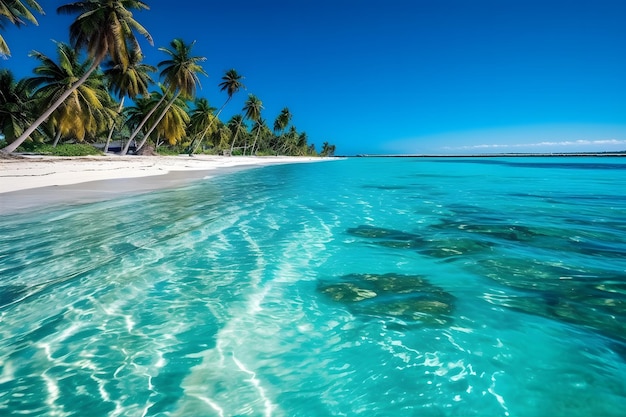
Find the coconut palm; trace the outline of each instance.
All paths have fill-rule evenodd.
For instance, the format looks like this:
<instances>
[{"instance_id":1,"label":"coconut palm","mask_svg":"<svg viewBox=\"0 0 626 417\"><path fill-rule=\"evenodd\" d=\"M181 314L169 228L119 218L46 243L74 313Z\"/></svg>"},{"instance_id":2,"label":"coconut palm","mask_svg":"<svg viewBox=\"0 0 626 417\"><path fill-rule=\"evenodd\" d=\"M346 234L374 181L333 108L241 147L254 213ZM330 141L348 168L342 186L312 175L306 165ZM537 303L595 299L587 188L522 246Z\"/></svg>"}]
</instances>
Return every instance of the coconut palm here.
<instances>
[{"instance_id":1,"label":"coconut palm","mask_svg":"<svg viewBox=\"0 0 626 417\"><path fill-rule=\"evenodd\" d=\"M89 77L70 93L50 115L55 132L54 147L62 136L72 135L82 141L86 135L95 135L108 121L111 115L108 110L110 96L104 87L102 74L98 72L89 72ZM66 43L57 42L58 63L39 51L34 51L29 54L41 63L34 70L35 76L27 79L28 86L34 90L34 98L44 107L48 106L66 93L71 86L88 71L92 64L90 59L80 62L79 53Z\"/></svg>"},{"instance_id":2,"label":"coconut palm","mask_svg":"<svg viewBox=\"0 0 626 417\"><path fill-rule=\"evenodd\" d=\"M332 145L327 142L324 142L321 150L320 155L324 157L332 157L334 154L336 149L335 145Z\"/></svg>"},{"instance_id":3,"label":"coconut palm","mask_svg":"<svg viewBox=\"0 0 626 417\"><path fill-rule=\"evenodd\" d=\"M154 82L150 76L150 72L156 72L157 69L153 66L142 63L143 55L140 50L131 50L130 52L128 65L124 65L110 61L106 63L104 73L109 82L110 89L117 97L120 101L117 113L121 115L124 105L124 100L126 96L132 99L149 94L148 85ZM113 119L105 145L104 152L107 152L112 135L115 128L115 120Z\"/></svg>"},{"instance_id":4,"label":"coconut palm","mask_svg":"<svg viewBox=\"0 0 626 417\"><path fill-rule=\"evenodd\" d=\"M280 146L280 142L283 140L284 132L290 121L291 121L292 115L288 108L286 107L281 110L274 122L273 129L277 136L275 140L274 149L278 152L282 151L282 146Z\"/></svg>"},{"instance_id":5,"label":"coconut palm","mask_svg":"<svg viewBox=\"0 0 626 417\"><path fill-rule=\"evenodd\" d=\"M161 93L155 92L149 96L135 100L135 105L128 108L129 113L128 124L132 126L138 126L148 115L148 123L151 127L146 129L147 124L144 124L144 133L142 141L137 146L137 151L145 146L152 133L156 132L155 144L158 144L160 138L166 138L170 143L175 144L184 137L189 119L186 102L179 96L175 101L171 100L172 95L165 86L160 85ZM153 111L156 106L158 114ZM165 109L165 113L162 117L161 114Z\"/></svg>"},{"instance_id":6,"label":"coconut palm","mask_svg":"<svg viewBox=\"0 0 626 417\"><path fill-rule=\"evenodd\" d=\"M30 124L32 120L33 106L33 101L31 98L31 91L25 79L16 82L13 74L7 69L0 69L0 131L8 142L15 140Z\"/></svg>"},{"instance_id":7,"label":"coconut palm","mask_svg":"<svg viewBox=\"0 0 626 417\"><path fill-rule=\"evenodd\" d=\"M244 111L244 117L254 122L258 121L261 116L261 110L263 109L262 102L259 98L249 93L248 99L245 104L242 110ZM255 144L257 139L255 138ZM244 150L244 156L245 154L245 148ZM257 133L258 136L258 130Z\"/></svg>"},{"instance_id":8,"label":"coconut palm","mask_svg":"<svg viewBox=\"0 0 626 417\"><path fill-rule=\"evenodd\" d=\"M215 126L216 117L214 113L216 108L210 106L209 101L205 98L198 98L194 104L194 108L191 113L190 116L189 130L192 136L194 141L202 142L206 136L212 133L216 130L217 126ZM189 148L193 148L194 143L193 141Z\"/></svg>"},{"instance_id":9,"label":"coconut palm","mask_svg":"<svg viewBox=\"0 0 626 417\"><path fill-rule=\"evenodd\" d=\"M300 133L296 141L296 146L297 154L300 156L306 155L308 150L308 136L305 132L301 132L303 133Z\"/></svg>"},{"instance_id":10,"label":"coconut palm","mask_svg":"<svg viewBox=\"0 0 626 417\"><path fill-rule=\"evenodd\" d=\"M25 0L25 2L18 0L0 0L0 29L3 29L6 22L19 26L24 24L28 21L38 26L37 20L29 9L33 9L36 13L44 14L44 12L40 5L35 0ZM0 34L0 56L10 56L10 50L3 37Z\"/></svg>"},{"instance_id":11,"label":"coconut palm","mask_svg":"<svg viewBox=\"0 0 626 417\"><path fill-rule=\"evenodd\" d=\"M255 122L252 128L252 132L255 136L255 139L251 149L251 155L254 155L256 151L255 150L260 135L268 133L269 131L265 120L259 117Z\"/></svg>"},{"instance_id":12,"label":"coconut palm","mask_svg":"<svg viewBox=\"0 0 626 417\"><path fill-rule=\"evenodd\" d=\"M197 74L207 75L200 63L207 59L204 57L197 57L191 56L191 51L196 41L186 45L182 39L177 38L170 42L171 49L162 47L158 49L170 56L170 59L159 62L158 67L162 69L160 75L164 81L164 85L171 95L170 99L157 118L151 129L145 134L147 138L156 127L156 126L166 114L170 106L181 96L186 99L191 99L195 98L196 88L201 84ZM152 113L150 113L143 123L131 135L127 144L121 153L125 155L132 140L138 133ZM167 96L164 93L162 100ZM157 106L163 102L161 101Z\"/></svg>"},{"instance_id":13,"label":"coconut palm","mask_svg":"<svg viewBox=\"0 0 626 417\"><path fill-rule=\"evenodd\" d=\"M133 101L133 105L125 108L126 118L126 124L130 129L134 131L146 117L149 112L154 109L161 97L156 94L137 98Z\"/></svg>"},{"instance_id":14,"label":"coconut palm","mask_svg":"<svg viewBox=\"0 0 626 417\"><path fill-rule=\"evenodd\" d=\"M17 139L2 150L5 154L12 152L72 94L79 86L85 82L107 56L113 61L127 67L129 60L129 50L141 50L135 35L135 32L145 37L152 45L152 39L150 35L133 17L131 10L136 9L150 9L145 3L137 0L84 0L62 6L57 9L59 13L79 15L70 26L70 42L75 49L80 50L85 49L91 61L91 65L85 73L78 79L27 129Z\"/></svg>"},{"instance_id":15,"label":"coconut palm","mask_svg":"<svg viewBox=\"0 0 626 417\"><path fill-rule=\"evenodd\" d=\"M280 152L290 155L294 155L297 154L297 144L299 135L295 126L291 126L288 132L282 136L283 138L283 143Z\"/></svg>"},{"instance_id":16,"label":"coconut palm","mask_svg":"<svg viewBox=\"0 0 626 417\"><path fill-rule=\"evenodd\" d=\"M226 91L228 98L220 108L216 114L216 118L218 118L222 111L235 94L241 89L245 87L242 82L243 77L234 69L229 69L222 78L222 81L219 85L221 91ZM191 151L190 155L196 152L202 141L198 141L195 146Z\"/></svg>"},{"instance_id":17,"label":"coconut palm","mask_svg":"<svg viewBox=\"0 0 626 417\"><path fill-rule=\"evenodd\" d=\"M166 139L170 145L174 145L182 140L185 136L190 119L187 102L179 95L177 99L173 101L167 110L164 117L157 123L155 128L150 130L157 135L154 141L157 148L158 148L162 139ZM138 147L138 149L143 148L145 143L150 135L145 135L143 140ZM159 100L158 94L154 93L150 100L156 101ZM163 89L161 94L169 94L167 90Z\"/></svg>"},{"instance_id":18,"label":"coconut palm","mask_svg":"<svg viewBox=\"0 0 626 417\"><path fill-rule=\"evenodd\" d=\"M231 118L227 124L230 129L232 133L232 140L230 150L231 156L234 149L234 145L237 139L239 132L241 128L244 123L244 118L241 114L237 114Z\"/></svg>"},{"instance_id":19,"label":"coconut palm","mask_svg":"<svg viewBox=\"0 0 626 417\"><path fill-rule=\"evenodd\" d=\"M220 122L218 122L216 130L211 134L211 138L213 143L213 146L219 149L222 149L228 146L228 143L232 135L232 133L228 126Z\"/></svg>"},{"instance_id":20,"label":"coconut palm","mask_svg":"<svg viewBox=\"0 0 626 417\"><path fill-rule=\"evenodd\" d=\"M281 110L274 123L274 131L277 133L283 133L286 128L291 120L292 119L292 115L287 107L286 107Z\"/></svg>"}]
</instances>

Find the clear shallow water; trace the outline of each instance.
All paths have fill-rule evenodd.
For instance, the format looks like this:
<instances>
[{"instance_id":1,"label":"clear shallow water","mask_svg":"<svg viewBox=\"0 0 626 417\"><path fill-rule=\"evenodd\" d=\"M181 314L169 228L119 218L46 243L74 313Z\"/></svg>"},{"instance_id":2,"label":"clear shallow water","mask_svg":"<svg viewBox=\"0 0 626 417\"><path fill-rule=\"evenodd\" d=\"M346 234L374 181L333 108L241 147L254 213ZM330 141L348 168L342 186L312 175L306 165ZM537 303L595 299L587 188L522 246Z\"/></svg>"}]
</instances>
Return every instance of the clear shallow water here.
<instances>
[{"instance_id":1,"label":"clear shallow water","mask_svg":"<svg viewBox=\"0 0 626 417\"><path fill-rule=\"evenodd\" d=\"M626 403L626 159L353 159L329 163L274 166L215 178L190 187L81 206L51 208L0 218L0 415L93 416L324 416L328 415L413 416L621 416Z\"/></svg>"}]
</instances>

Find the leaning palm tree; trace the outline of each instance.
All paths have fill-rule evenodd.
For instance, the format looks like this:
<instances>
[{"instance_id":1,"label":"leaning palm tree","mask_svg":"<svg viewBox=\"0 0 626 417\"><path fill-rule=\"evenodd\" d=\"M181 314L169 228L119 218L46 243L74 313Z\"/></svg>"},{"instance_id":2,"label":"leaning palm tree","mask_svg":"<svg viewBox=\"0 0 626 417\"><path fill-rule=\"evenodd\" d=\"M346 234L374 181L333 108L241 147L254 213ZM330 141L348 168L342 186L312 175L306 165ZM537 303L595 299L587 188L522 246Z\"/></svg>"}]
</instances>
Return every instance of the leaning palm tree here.
<instances>
[{"instance_id":1,"label":"leaning palm tree","mask_svg":"<svg viewBox=\"0 0 626 417\"><path fill-rule=\"evenodd\" d=\"M260 119L261 115L261 110L263 109L262 102L259 98L249 93L248 99L245 104L242 110L244 111L244 117L252 121L252 122L256 122ZM257 132L257 138L258 136L258 130ZM244 156L245 154L245 148L244 150ZM255 142L256 144L256 137Z\"/></svg>"},{"instance_id":2,"label":"leaning palm tree","mask_svg":"<svg viewBox=\"0 0 626 417\"><path fill-rule=\"evenodd\" d=\"M149 94L148 85L154 82L150 76L150 72L156 72L157 69L153 66L142 63L143 56L140 50L131 50L130 52L128 65L124 65L111 61L107 62L104 73L109 82L110 88L120 101L117 113L120 115L124 107L124 100L126 96L132 99ZM112 135L115 128L115 121L111 124L105 147L103 152L107 152Z\"/></svg>"},{"instance_id":3,"label":"leaning palm tree","mask_svg":"<svg viewBox=\"0 0 626 417\"><path fill-rule=\"evenodd\" d=\"M177 100L174 101L162 119L157 126L156 130L157 138L155 141L158 149L159 142L159 138L165 139L171 145L175 145L181 142L187 132L187 128L190 121L190 117L188 111L188 104L180 95Z\"/></svg>"},{"instance_id":4,"label":"leaning palm tree","mask_svg":"<svg viewBox=\"0 0 626 417\"><path fill-rule=\"evenodd\" d=\"M216 118L218 118L222 111L235 94L241 89L246 87L242 84L242 80L244 77L237 73L236 69L229 69L222 78L222 81L219 85L221 91L226 91L228 96L227 100L224 103L220 108L216 114ZM198 141L195 146L191 151L190 155L196 152L202 141Z\"/></svg>"},{"instance_id":5,"label":"leaning palm tree","mask_svg":"<svg viewBox=\"0 0 626 417\"><path fill-rule=\"evenodd\" d=\"M0 28L2 30L6 21L19 27L28 21L38 26L37 20L29 9L29 8L33 9L36 13L44 14L44 12L40 5L35 0L25 0L26 6L21 0L0 0ZM0 56L10 56L10 50L3 37L0 34Z\"/></svg>"},{"instance_id":6,"label":"leaning palm tree","mask_svg":"<svg viewBox=\"0 0 626 417\"><path fill-rule=\"evenodd\" d=\"M75 49L79 50L84 48L92 62L88 70L77 80L27 129L17 139L2 150L2 152L9 153L14 151L42 123L82 84L88 79L91 74L108 55L113 61L127 67L129 60L129 50L140 50L139 43L135 36L135 32L144 36L152 45L152 39L149 33L133 17L131 9L150 9L145 3L137 0L85 0L61 6L56 10L60 13L79 15L70 26L70 42Z\"/></svg>"},{"instance_id":7,"label":"leaning palm tree","mask_svg":"<svg viewBox=\"0 0 626 417\"><path fill-rule=\"evenodd\" d=\"M154 142L158 145L159 139L164 137L172 144L179 142L186 133L186 128L189 122L189 116L187 112L188 107L186 102L180 94L176 99L172 100L172 94L165 86L161 85L161 93L154 93L147 99L148 104L143 104L144 109L150 109L157 107L160 112L156 117L154 112L151 112L152 116L148 119L151 126L144 134L142 141L137 146L137 150L142 149L146 144L152 133L156 131L157 136ZM168 99L167 103L160 96L164 96Z\"/></svg>"},{"instance_id":8,"label":"leaning palm tree","mask_svg":"<svg viewBox=\"0 0 626 417\"><path fill-rule=\"evenodd\" d=\"M185 44L184 40L176 38L170 42L171 49L162 47L158 49L167 54L170 58L159 63L157 67L162 68L160 75L164 79L164 84L168 91L172 96L152 126L145 135L150 135L160 121L166 114L170 106L181 96L186 99L192 99L195 97L196 89L200 84L198 74L207 75L200 63L207 59L204 57L197 57L191 56L191 51L196 42ZM129 145L143 125L142 123L139 128L135 130L129 139L127 144L121 154L127 154ZM164 94L162 100L167 96ZM148 117L152 116L151 112ZM163 102L161 101L157 106Z\"/></svg>"},{"instance_id":9,"label":"leaning palm tree","mask_svg":"<svg viewBox=\"0 0 626 417\"><path fill-rule=\"evenodd\" d=\"M87 134L93 135L109 120L110 114L108 110L109 95L104 87L102 74L98 72L90 72L89 77L79 86L52 112L50 116L55 132L54 147L62 136L72 135L82 141ZM81 62L77 51L65 43L57 42L58 63L39 51L32 51L30 55L41 63L34 69L35 76L30 78L26 81L34 91L34 97L44 108L59 99L76 80L80 78L88 71L92 64L90 59Z\"/></svg>"}]
</instances>

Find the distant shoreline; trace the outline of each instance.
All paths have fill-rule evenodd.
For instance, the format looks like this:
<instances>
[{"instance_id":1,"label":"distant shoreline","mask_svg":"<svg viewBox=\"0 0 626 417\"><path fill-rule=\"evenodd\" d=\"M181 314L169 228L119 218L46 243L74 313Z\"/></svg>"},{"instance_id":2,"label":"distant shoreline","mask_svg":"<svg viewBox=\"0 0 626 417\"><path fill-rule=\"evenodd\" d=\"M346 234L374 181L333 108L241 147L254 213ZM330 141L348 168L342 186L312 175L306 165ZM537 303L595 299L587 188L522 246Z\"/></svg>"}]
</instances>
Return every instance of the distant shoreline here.
<instances>
[{"instance_id":1,"label":"distant shoreline","mask_svg":"<svg viewBox=\"0 0 626 417\"><path fill-rule=\"evenodd\" d=\"M506 157L626 157L626 151L622 151L620 152L592 152L570 153L508 153L486 154L358 154L353 157L376 158L388 157L395 158L483 158Z\"/></svg>"}]
</instances>

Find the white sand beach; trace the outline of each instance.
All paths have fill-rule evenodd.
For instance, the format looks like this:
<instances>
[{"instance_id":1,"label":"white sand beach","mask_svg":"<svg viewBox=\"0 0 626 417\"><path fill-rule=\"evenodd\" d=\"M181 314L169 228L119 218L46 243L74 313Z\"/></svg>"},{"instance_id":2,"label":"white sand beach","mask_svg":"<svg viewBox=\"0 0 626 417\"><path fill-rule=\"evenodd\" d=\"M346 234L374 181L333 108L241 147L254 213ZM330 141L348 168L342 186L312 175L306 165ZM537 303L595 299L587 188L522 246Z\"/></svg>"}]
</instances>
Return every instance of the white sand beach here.
<instances>
[{"instance_id":1,"label":"white sand beach","mask_svg":"<svg viewBox=\"0 0 626 417\"><path fill-rule=\"evenodd\" d=\"M134 192L143 192L157 189L172 188L193 181L232 171L266 165L325 161L335 158L271 156L267 157L233 157L198 155L191 157L186 155L172 156L123 156L110 155L106 156L72 157L31 156L13 159L0 159L0 214L44 204L67 203L78 203L103 199L120 194Z\"/></svg>"}]
</instances>

